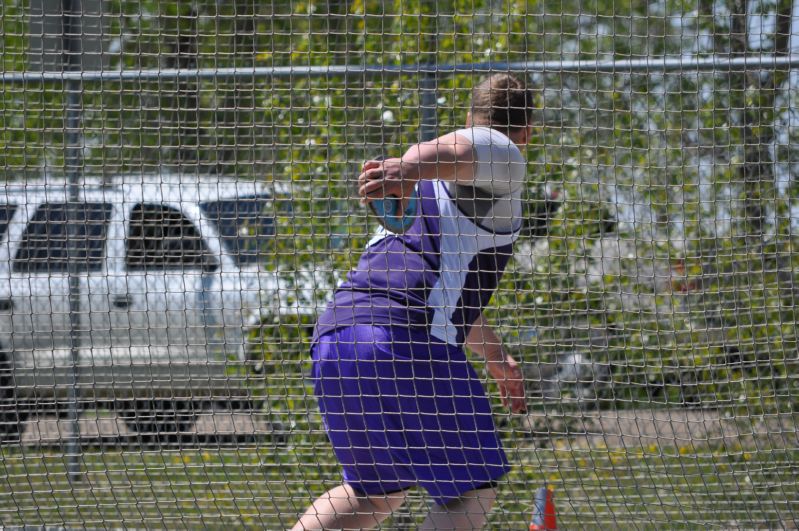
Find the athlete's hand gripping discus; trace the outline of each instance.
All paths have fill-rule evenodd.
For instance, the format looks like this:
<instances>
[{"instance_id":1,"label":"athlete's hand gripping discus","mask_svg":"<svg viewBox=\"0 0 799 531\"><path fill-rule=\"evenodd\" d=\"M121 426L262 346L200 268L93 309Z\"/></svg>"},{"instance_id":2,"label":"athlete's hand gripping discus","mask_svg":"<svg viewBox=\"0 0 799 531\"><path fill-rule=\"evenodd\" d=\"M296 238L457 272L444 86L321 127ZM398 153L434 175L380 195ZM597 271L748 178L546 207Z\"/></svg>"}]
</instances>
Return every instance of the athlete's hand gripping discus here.
<instances>
[{"instance_id":1,"label":"athlete's hand gripping discus","mask_svg":"<svg viewBox=\"0 0 799 531\"><path fill-rule=\"evenodd\" d=\"M406 208L402 211L402 199L394 195L388 195L383 198L371 200L368 204L370 209L376 217L379 223L387 230L397 234L401 234L407 231L413 224L416 218L418 211L418 187L414 187L408 200ZM382 160L384 157L379 157L373 160Z\"/></svg>"}]
</instances>

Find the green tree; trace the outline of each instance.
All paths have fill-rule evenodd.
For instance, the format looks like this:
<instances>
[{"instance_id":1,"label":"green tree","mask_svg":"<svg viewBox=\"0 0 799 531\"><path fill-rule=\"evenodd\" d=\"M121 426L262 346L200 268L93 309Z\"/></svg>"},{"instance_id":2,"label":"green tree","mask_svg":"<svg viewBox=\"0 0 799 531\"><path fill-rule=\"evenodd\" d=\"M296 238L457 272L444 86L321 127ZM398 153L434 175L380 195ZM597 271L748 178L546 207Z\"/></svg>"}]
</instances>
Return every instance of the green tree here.
<instances>
[{"instance_id":1,"label":"green tree","mask_svg":"<svg viewBox=\"0 0 799 531\"><path fill-rule=\"evenodd\" d=\"M542 123L529 150L528 218L534 221L545 193L555 190L563 202L545 237L523 237L496 301L495 319L529 366L553 367L561 354L577 353L612 369L609 380L595 387L594 405L738 404L767 411L794 400L796 245L796 193L794 139L787 125L797 99L787 70L721 68L716 71L529 71L539 91ZM85 81L82 97L84 173L108 177L129 172L218 173L271 182L282 202L274 257L264 266L280 270L290 282L318 287L316 301L305 301L313 313L358 254L375 225L353 199L352 181L362 161L379 154L395 155L420 138L423 100L431 75L398 75L390 70L400 64L438 65L509 61L656 59L664 56L733 58L760 53L788 55L792 13L791 1L700 0L659 2L551 1L289 0L285 2L110 0L105 7L110 70L384 65L380 74L271 77L160 79L125 83ZM62 84L3 85L0 162L7 180L63 171L65 98ZM469 89L485 72L477 69L435 76L439 129L460 126L469 104ZM26 69L26 1L4 0L0 14L3 73Z\"/></svg>"}]
</instances>

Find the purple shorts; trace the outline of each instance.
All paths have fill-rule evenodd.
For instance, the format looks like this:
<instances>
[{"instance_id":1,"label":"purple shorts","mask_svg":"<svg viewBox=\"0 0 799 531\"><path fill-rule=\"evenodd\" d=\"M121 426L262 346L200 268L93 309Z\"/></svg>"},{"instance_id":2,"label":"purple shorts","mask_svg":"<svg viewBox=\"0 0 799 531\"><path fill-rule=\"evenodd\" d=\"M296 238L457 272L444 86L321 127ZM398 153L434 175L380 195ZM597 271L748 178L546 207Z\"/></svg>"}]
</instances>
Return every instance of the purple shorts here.
<instances>
[{"instance_id":1,"label":"purple shorts","mask_svg":"<svg viewBox=\"0 0 799 531\"><path fill-rule=\"evenodd\" d=\"M354 325L322 335L312 349L314 387L327 433L343 469L344 481L366 495L381 495L418 485L426 489L437 504L442 504L502 477L510 467L496 432L489 402L480 381L461 348L446 344L421 332L395 327Z\"/></svg>"}]
</instances>

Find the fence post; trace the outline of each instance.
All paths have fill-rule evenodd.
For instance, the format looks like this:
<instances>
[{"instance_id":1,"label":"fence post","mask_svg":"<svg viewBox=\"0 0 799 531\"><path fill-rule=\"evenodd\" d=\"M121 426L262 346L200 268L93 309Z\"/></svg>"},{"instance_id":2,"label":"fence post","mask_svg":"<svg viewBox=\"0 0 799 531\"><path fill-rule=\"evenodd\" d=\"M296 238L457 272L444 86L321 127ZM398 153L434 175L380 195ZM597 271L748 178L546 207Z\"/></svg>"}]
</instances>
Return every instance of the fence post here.
<instances>
[{"instance_id":1,"label":"fence post","mask_svg":"<svg viewBox=\"0 0 799 531\"><path fill-rule=\"evenodd\" d=\"M80 127L81 121L81 102L82 82L78 79L71 79L64 85L67 97L66 110L66 130L64 163L68 179L67 240L69 291L69 314L70 332L69 339L71 363L68 393L68 421L69 427L66 445L68 478L71 483L82 480L80 461L80 438L78 396L78 379L79 351L81 340L81 322L80 283L75 241L80 237L80 229L74 221L80 219L76 214L79 207L79 191L83 162ZM63 70L78 71L81 66L80 58L81 48L79 34L81 26L79 19L81 12L78 6L71 0L62 0Z\"/></svg>"},{"instance_id":2,"label":"fence post","mask_svg":"<svg viewBox=\"0 0 799 531\"><path fill-rule=\"evenodd\" d=\"M439 33L438 3L434 1L427 1L428 7L434 15L432 19L433 26L427 34L426 43L427 51L431 60L419 70L422 76L419 83L420 95L421 119L419 134L419 141L431 140L438 137L437 101L438 61L437 41Z\"/></svg>"},{"instance_id":3,"label":"fence post","mask_svg":"<svg viewBox=\"0 0 799 531\"><path fill-rule=\"evenodd\" d=\"M421 110L420 141L432 140L438 136L437 107L437 76L434 65L431 70L424 73L420 83L420 102Z\"/></svg>"}]
</instances>

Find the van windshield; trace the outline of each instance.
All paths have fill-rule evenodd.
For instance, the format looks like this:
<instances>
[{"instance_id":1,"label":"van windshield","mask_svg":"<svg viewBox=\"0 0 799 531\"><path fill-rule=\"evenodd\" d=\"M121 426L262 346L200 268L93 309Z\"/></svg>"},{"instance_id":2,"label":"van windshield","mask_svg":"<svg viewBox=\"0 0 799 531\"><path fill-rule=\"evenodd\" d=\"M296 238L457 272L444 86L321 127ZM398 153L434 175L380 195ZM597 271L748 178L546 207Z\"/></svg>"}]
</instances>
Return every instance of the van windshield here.
<instances>
[{"instance_id":1,"label":"van windshield","mask_svg":"<svg viewBox=\"0 0 799 531\"><path fill-rule=\"evenodd\" d=\"M266 196L251 196L233 199L205 202L200 204L203 214L215 224L217 228L226 251L231 254L238 265L244 265L262 262L268 254L272 237L275 231L274 218L271 212L271 199Z\"/></svg>"}]
</instances>

